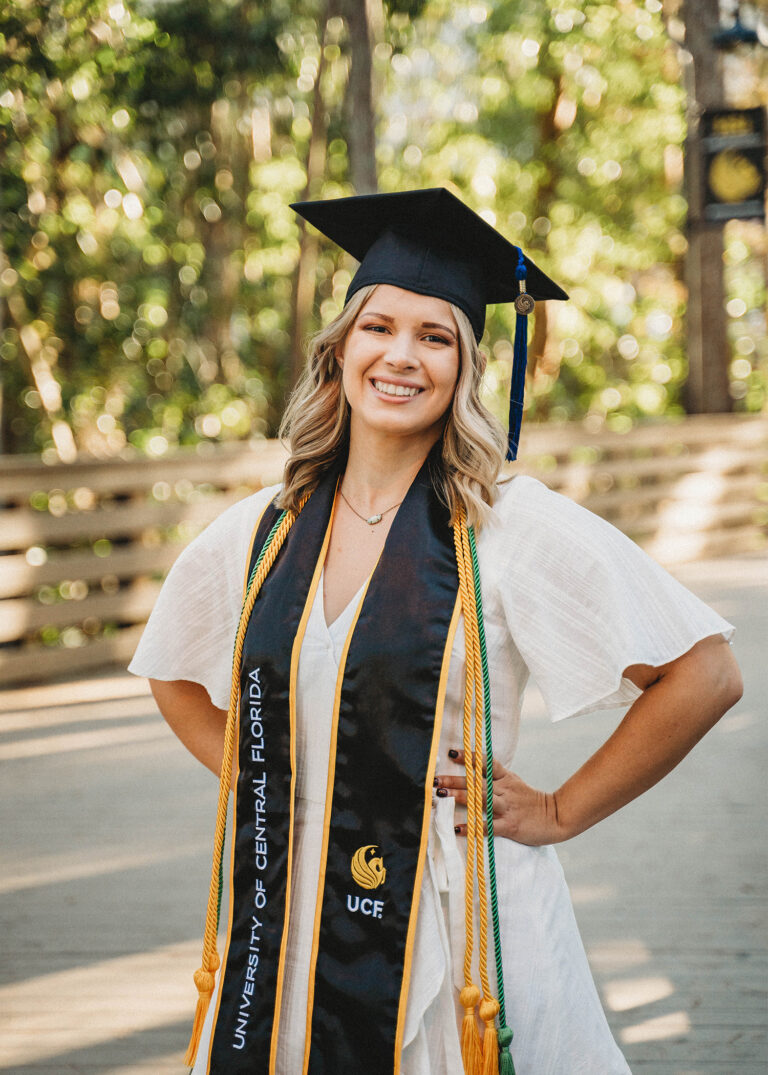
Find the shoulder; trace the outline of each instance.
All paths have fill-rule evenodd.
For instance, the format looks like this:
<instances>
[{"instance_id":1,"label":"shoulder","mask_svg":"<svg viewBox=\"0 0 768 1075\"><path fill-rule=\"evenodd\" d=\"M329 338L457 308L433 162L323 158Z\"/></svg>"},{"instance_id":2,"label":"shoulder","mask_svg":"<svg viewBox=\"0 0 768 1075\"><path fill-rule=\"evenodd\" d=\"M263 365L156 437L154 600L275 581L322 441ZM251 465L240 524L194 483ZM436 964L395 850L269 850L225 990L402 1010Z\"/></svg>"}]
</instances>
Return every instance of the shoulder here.
<instances>
[{"instance_id":1,"label":"shoulder","mask_svg":"<svg viewBox=\"0 0 768 1075\"><path fill-rule=\"evenodd\" d=\"M627 569L627 562L645 556L634 543L611 524L565 496L550 489L540 481L526 475L520 475L500 485L491 520L481 535L481 543L487 551L487 556L504 572L537 574L551 572L557 577L573 575L582 577L595 570L601 572Z\"/></svg>"},{"instance_id":2,"label":"shoulder","mask_svg":"<svg viewBox=\"0 0 768 1075\"><path fill-rule=\"evenodd\" d=\"M498 495L493 508L493 516L488 528L489 532L527 532L538 531L550 535L567 528L571 537L575 539L593 537L596 533L604 534L615 529L601 518L567 497L550 489L541 481L526 475L519 475L498 485Z\"/></svg>"},{"instance_id":3,"label":"shoulder","mask_svg":"<svg viewBox=\"0 0 768 1075\"><path fill-rule=\"evenodd\" d=\"M551 489L541 481L528 475L521 474L497 484L497 497L493 510L503 519L522 512L531 517L535 517L552 512L592 515L587 509L583 508L566 496Z\"/></svg>"},{"instance_id":4,"label":"shoulder","mask_svg":"<svg viewBox=\"0 0 768 1075\"><path fill-rule=\"evenodd\" d=\"M523 513L531 517L546 511L548 505L557 507L560 500L567 499L549 489L544 483L528 475L520 474L497 484L497 498L494 504L494 513L502 523L506 523Z\"/></svg>"}]
</instances>

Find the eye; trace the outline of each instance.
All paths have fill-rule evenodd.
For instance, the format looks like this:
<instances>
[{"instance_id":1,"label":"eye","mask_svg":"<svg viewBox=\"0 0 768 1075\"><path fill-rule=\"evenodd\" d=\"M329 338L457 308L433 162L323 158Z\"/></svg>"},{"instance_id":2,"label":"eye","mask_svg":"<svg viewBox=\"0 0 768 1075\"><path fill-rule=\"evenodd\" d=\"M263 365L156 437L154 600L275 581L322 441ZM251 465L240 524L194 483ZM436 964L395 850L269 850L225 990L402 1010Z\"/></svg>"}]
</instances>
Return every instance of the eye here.
<instances>
[{"instance_id":1,"label":"eye","mask_svg":"<svg viewBox=\"0 0 768 1075\"><path fill-rule=\"evenodd\" d=\"M424 338L429 342L434 342L448 346L453 342L439 335L435 334L429 334Z\"/></svg>"},{"instance_id":2,"label":"eye","mask_svg":"<svg viewBox=\"0 0 768 1075\"><path fill-rule=\"evenodd\" d=\"M384 333L388 331L387 327L383 325L377 324L370 324L362 326L364 331L368 331Z\"/></svg>"}]
</instances>

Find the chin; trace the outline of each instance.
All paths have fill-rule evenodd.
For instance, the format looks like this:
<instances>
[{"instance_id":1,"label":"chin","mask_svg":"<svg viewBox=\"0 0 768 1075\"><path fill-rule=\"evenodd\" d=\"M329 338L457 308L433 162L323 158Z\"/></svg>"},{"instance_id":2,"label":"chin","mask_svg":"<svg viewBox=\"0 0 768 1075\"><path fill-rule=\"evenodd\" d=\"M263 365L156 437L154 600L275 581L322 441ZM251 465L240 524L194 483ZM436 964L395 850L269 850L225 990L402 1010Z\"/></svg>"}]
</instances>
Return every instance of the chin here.
<instances>
[{"instance_id":1,"label":"chin","mask_svg":"<svg viewBox=\"0 0 768 1075\"><path fill-rule=\"evenodd\" d=\"M369 433L379 436L390 436L394 439L423 438L431 438L435 441L442 433L442 423L440 419L430 422L408 420L405 415L393 415L386 416L371 416L361 417L356 423L358 432L365 436Z\"/></svg>"}]
</instances>

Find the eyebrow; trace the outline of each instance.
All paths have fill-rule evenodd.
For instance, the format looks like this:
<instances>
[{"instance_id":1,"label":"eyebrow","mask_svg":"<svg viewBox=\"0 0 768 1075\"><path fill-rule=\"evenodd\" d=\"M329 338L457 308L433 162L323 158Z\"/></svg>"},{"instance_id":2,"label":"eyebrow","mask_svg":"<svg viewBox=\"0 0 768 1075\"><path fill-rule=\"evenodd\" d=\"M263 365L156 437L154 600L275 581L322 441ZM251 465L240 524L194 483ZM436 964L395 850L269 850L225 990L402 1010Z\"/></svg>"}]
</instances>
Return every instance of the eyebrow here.
<instances>
[{"instance_id":1,"label":"eyebrow","mask_svg":"<svg viewBox=\"0 0 768 1075\"><path fill-rule=\"evenodd\" d=\"M441 323L428 321L424 321L420 324L422 328L436 328L441 330L450 335L452 339L456 339L455 333L448 327ZM393 323L395 319L388 315L372 310L364 310L361 316L370 315L381 319L389 323Z\"/></svg>"}]
</instances>

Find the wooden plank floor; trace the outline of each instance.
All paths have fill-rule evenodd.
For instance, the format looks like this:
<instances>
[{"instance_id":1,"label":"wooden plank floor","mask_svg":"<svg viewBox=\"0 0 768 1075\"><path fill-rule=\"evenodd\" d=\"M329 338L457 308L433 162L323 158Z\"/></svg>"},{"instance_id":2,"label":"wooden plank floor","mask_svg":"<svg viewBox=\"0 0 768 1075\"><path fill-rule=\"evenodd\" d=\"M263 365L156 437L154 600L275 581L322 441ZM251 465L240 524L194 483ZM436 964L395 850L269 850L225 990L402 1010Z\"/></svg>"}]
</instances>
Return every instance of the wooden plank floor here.
<instances>
[{"instance_id":1,"label":"wooden plank floor","mask_svg":"<svg viewBox=\"0 0 768 1075\"><path fill-rule=\"evenodd\" d=\"M4 940L0 985L0 1070L15 1075L83 1073L105 1075L179 1075L194 1002L191 974L198 962L216 787L213 779L186 756L156 714L141 682L113 674L72 684L9 691L0 696L0 855L0 928ZM559 849L587 949L612 1028L636 1075L764 1075L768 1068L766 902L766 743L768 560L747 556L690 565L676 574L739 626L735 651L748 682L744 698L664 784L601 825ZM551 727L534 690L527 703L517 767L524 779L554 787L612 730L618 715L601 713Z\"/></svg>"}]
</instances>

